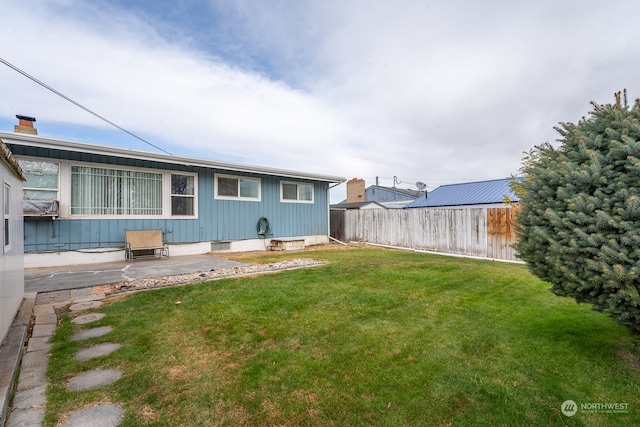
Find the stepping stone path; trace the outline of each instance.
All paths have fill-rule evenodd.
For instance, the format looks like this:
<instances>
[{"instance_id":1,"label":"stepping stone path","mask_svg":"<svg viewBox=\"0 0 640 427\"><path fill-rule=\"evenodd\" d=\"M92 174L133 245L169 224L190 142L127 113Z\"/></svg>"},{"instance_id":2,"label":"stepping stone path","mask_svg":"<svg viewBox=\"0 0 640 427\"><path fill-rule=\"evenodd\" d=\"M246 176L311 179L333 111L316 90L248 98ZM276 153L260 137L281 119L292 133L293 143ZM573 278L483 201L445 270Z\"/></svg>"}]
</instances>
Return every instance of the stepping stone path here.
<instances>
[{"instance_id":1,"label":"stepping stone path","mask_svg":"<svg viewBox=\"0 0 640 427\"><path fill-rule=\"evenodd\" d=\"M93 322L101 319L105 317L105 313L94 313L90 314L84 315L76 317L72 321L72 323L81 325Z\"/></svg>"},{"instance_id":2,"label":"stepping stone path","mask_svg":"<svg viewBox=\"0 0 640 427\"><path fill-rule=\"evenodd\" d=\"M92 370L79 375L70 380L67 386L68 390L73 391L88 390L102 387L111 383L121 378L122 374L120 371L110 369L104 370L99 370Z\"/></svg>"},{"instance_id":3,"label":"stepping stone path","mask_svg":"<svg viewBox=\"0 0 640 427\"><path fill-rule=\"evenodd\" d=\"M46 369L51 348L50 339L54 334L57 327L58 320L55 309L74 302L68 309L73 312L98 308L103 304L97 299L103 299L105 295L97 295L90 288L67 291L53 292L37 295L34 308L35 323L26 352L22 358L21 368L11 412L5 427L42 426L46 403ZM102 427L116 427L122 422L124 410L120 405L112 403L103 403L86 407L70 414L64 420L59 420L58 425L69 427L93 426ZM95 369L83 373L71 379L67 384L68 391L79 391L100 388L120 379L123 375L120 371L109 369ZM120 348L120 343L102 343L78 351L74 357L78 360L84 360L105 355ZM73 342L103 336L113 331L111 326L100 326L79 331L72 338ZM91 313L78 316L71 321L75 324L84 325L105 318L105 313Z\"/></svg>"},{"instance_id":4,"label":"stepping stone path","mask_svg":"<svg viewBox=\"0 0 640 427\"><path fill-rule=\"evenodd\" d=\"M113 404L102 404L96 406L87 408L76 412L70 415L62 425L62 427L79 427L83 426L106 427L118 426L121 422L123 417L123 410L121 406Z\"/></svg>"},{"instance_id":5,"label":"stepping stone path","mask_svg":"<svg viewBox=\"0 0 640 427\"><path fill-rule=\"evenodd\" d=\"M68 416L62 426L71 427L78 427L88 425L94 426L115 427L122 421L124 411L120 405L112 404L103 404L83 409L75 412ZM94 369L81 374L71 379L66 387L71 391L79 391L99 388L117 381L122 375L121 371L109 369L104 370ZM121 347L119 343L101 343L78 351L73 359L82 361L101 356L107 355ZM102 326L81 331L73 335L72 340L78 341L105 335L112 331L112 326ZM101 319L106 315L102 313L93 313L76 317L72 322L81 325L87 324ZM97 308L102 304L97 301L85 301L73 305L68 308L72 311L78 311Z\"/></svg>"},{"instance_id":6,"label":"stepping stone path","mask_svg":"<svg viewBox=\"0 0 640 427\"><path fill-rule=\"evenodd\" d=\"M122 345L115 343L102 343L80 350L75 354L74 359L81 361L87 360L98 357L107 355L120 348Z\"/></svg>"},{"instance_id":7,"label":"stepping stone path","mask_svg":"<svg viewBox=\"0 0 640 427\"><path fill-rule=\"evenodd\" d=\"M112 331L112 326L101 326L103 327L98 327L80 331L73 335L71 339L74 341L78 341L102 336L107 334Z\"/></svg>"}]
</instances>

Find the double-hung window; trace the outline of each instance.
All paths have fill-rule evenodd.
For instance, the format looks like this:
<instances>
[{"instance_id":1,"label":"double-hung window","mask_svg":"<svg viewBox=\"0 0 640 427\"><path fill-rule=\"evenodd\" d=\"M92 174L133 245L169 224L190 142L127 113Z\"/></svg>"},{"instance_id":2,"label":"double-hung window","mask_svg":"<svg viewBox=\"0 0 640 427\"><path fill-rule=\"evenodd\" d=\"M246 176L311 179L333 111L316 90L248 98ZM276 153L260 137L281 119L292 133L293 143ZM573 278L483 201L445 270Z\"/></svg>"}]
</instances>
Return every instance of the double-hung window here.
<instances>
[{"instance_id":1,"label":"double-hung window","mask_svg":"<svg viewBox=\"0 0 640 427\"><path fill-rule=\"evenodd\" d=\"M307 183L295 182L281 181L281 201L291 203L314 203L314 188L313 184Z\"/></svg>"},{"instance_id":2,"label":"double-hung window","mask_svg":"<svg viewBox=\"0 0 640 427\"><path fill-rule=\"evenodd\" d=\"M215 177L215 199L261 201L261 180L258 178L254 178L216 174Z\"/></svg>"},{"instance_id":3,"label":"double-hung window","mask_svg":"<svg viewBox=\"0 0 640 427\"><path fill-rule=\"evenodd\" d=\"M195 176L191 175L171 174L171 216L194 216L195 192Z\"/></svg>"},{"instance_id":4,"label":"double-hung window","mask_svg":"<svg viewBox=\"0 0 640 427\"><path fill-rule=\"evenodd\" d=\"M23 184L24 196L25 199L40 200L58 200L59 182L59 173L60 167L59 163L29 160L18 160L19 164L27 176L27 181Z\"/></svg>"}]
</instances>

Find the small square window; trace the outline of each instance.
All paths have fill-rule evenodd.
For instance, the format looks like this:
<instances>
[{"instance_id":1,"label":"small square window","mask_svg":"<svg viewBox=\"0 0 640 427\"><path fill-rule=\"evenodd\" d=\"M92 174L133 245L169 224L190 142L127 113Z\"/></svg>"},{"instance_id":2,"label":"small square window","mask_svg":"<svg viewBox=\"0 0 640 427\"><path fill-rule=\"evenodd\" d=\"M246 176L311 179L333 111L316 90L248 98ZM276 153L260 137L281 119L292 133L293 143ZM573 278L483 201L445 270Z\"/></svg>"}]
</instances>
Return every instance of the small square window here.
<instances>
[{"instance_id":1,"label":"small square window","mask_svg":"<svg viewBox=\"0 0 640 427\"><path fill-rule=\"evenodd\" d=\"M221 196L234 197L238 197L238 179L234 178L218 177L217 183L218 185L218 195Z\"/></svg>"},{"instance_id":2,"label":"small square window","mask_svg":"<svg viewBox=\"0 0 640 427\"><path fill-rule=\"evenodd\" d=\"M239 179L240 189L240 197L243 198L254 198L254 199L259 197L259 185L258 181L245 179Z\"/></svg>"},{"instance_id":3,"label":"small square window","mask_svg":"<svg viewBox=\"0 0 640 427\"><path fill-rule=\"evenodd\" d=\"M288 200L297 200L298 197L297 192L297 185L295 184L287 184L283 183L282 188L283 199Z\"/></svg>"}]
</instances>

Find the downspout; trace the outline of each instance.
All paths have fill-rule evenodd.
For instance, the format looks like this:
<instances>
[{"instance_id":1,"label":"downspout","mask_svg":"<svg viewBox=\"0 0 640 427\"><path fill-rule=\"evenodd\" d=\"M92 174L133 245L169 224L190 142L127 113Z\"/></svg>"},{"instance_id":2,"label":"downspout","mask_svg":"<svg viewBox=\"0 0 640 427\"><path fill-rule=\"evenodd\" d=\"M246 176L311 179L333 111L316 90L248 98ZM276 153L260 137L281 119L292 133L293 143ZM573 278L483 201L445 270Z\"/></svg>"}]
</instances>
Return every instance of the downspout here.
<instances>
[{"instance_id":1,"label":"downspout","mask_svg":"<svg viewBox=\"0 0 640 427\"><path fill-rule=\"evenodd\" d=\"M330 213L330 203L331 205L330 196L330 190L342 184L342 182L338 182L332 186L328 186L326 191L327 209L327 223L328 227L327 234L328 238L331 239L330 232L331 228Z\"/></svg>"},{"instance_id":2,"label":"downspout","mask_svg":"<svg viewBox=\"0 0 640 427\"><path fill-rule=\"evenodd\" d=\"M328 186L327 187L326 193L327 207L327 227L328 225L327 234L328 238L330 239L331 237L330 232L331 234L331 230L330 209L330 203L331 205L330 196L330 189L334 187Z\"/></svg>"}]
</instances>

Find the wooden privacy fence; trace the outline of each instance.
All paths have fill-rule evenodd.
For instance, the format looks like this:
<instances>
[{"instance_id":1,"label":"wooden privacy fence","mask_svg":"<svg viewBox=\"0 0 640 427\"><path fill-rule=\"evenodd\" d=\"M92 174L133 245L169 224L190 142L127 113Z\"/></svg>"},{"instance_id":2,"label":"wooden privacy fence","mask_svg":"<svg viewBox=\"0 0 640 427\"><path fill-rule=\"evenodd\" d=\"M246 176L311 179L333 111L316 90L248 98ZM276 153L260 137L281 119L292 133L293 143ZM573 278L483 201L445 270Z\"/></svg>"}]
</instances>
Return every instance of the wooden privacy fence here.
<instances>
[{"instance_id":1,"label":"wooden privacy fence","mask_svg":"<svg viewBox=\"0 0 640 427\"><path fill-rule=\"evenodd\" d=\"M331 236L345 242L357 241L422 250L515 261L519 260L511 245L516 241L514 223L518 208L425 209L374 209L331 211Z\"/></svg>"}]
</instances>

